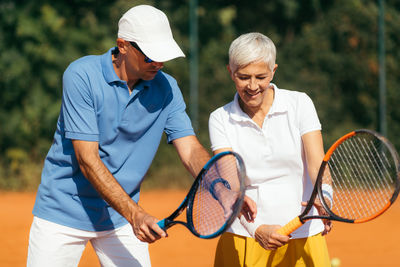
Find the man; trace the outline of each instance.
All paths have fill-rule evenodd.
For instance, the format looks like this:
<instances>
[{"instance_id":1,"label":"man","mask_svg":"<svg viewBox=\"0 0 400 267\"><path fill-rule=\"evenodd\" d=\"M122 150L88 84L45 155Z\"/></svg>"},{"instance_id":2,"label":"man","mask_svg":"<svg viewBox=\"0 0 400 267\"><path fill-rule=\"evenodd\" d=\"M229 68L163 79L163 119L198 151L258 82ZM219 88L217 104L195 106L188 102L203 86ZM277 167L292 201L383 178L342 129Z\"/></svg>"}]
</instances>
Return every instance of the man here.
<instances>
[{"instance_id":1,"label":"man","mask_svg":"<svg viewBox=\"0 0 400 267\"><path fill-rule=\"evenodd\" d=\"M136 204L139 199L140 185L158 148L163 132L167 135L168 142L174 145L183 164L194 177L209 158L209 154L197 140L186 112L182 95L176 81L162 70L164 61L185 56L173 38L167 17L163 12L151 6L141 5L132 8L122 16L119 22L117 46L101 56L86 56L70 64L63 75L63 99L53 143L46 158L33 212L34 216L30 234L27 266L77 266L81 255L88 241L90 241L103 266L151 266L147 244L167 235L157 224L157 220Z\"/></svg>"}]
</instances>

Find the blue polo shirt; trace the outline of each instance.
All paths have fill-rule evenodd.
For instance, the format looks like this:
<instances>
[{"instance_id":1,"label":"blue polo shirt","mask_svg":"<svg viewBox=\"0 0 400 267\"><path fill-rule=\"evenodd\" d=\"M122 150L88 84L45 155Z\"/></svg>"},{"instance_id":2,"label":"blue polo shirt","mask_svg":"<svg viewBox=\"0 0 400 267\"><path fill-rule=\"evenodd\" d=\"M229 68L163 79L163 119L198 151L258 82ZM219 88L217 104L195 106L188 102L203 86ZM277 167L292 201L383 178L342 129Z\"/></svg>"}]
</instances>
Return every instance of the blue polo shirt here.
<instances>
[{"instance_id":1,"label":"blue polo shirt","mask_svg":"<svg viewBox=\"0 0 400 267\"><path fill-rule=\"evenodd\" d=\"M190 120L185 111L186 107L181 92L174 78L161 71L150 81L139 81L130 95L127 83L119 78L114 71L111 59L112 48L107 53L97 56L87 56L74 61L66 70L63 77L63 99L53 143L44 162L41 182L39 186L33 212L35 216L66 226L91 231L101 231L120 227L128 222L104 201L81 172L75 156L71 140L73 139L98 142L100 156L104 164L134 201L138 202L141 183L157 151L163 132L165 132L168 141L194 134Z\"/></svg>"}]
</instances>

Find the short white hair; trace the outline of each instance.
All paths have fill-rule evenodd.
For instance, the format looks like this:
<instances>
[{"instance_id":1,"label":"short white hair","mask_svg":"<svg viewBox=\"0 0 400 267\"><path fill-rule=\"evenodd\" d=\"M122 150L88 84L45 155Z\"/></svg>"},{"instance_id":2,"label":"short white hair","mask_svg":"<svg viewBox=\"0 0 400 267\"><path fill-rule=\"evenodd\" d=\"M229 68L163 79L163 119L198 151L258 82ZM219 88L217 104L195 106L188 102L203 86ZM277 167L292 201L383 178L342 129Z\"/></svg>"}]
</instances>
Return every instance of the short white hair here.
<instances>
[{"instance_id":1,"label":"short white hair","mask_svg":"<svg viewBox=\"0 0 400 267\"><path fill-rule=\"evenodd\" d=\"M255 31L250 33L242 34L231 43L229 50L229 66L232 72L236 72L240 68L244 67L251 63L256 62L265 62L270 68L272 72L275 66L276 56L276 48L274 44L271 39L264 35Z\"/></svg>"}]
</instances>

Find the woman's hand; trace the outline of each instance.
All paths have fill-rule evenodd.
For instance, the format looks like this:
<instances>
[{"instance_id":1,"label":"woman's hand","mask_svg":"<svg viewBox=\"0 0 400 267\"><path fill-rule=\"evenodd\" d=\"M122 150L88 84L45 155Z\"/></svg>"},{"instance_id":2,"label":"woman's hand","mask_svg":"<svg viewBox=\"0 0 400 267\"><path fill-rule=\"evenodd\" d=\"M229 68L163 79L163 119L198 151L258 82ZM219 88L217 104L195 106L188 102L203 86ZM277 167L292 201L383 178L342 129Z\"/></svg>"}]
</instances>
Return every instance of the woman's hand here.
<instances>
[{"instance_id":1,"label":"woman's hand","mask_svg":"<svg viewBox=\"0 0 400 267\"><path fill-rule=\"evenodd\" d=\"M282 235L277 233L277 230L281 228L281 226L279 225L265 225L265 224L258 227L255 232L255 239L264 249L269 250L274 250L288 243L290 239L289 236Z\"/></svg>"},{"instance_id":2,"label":"woman's hand","mask_svg":"<svg viewBox=\"0 0 400 267\"><path fill-rule=\"evenodd\" d=\"M256 202L249 197L245 195L243 205L240 213L238 217L240 217L242 214L248 222L254 222L254 220L256 217L257 213L257 209Z\"/></svg>"},{"instance_id":3,"label":"woman's hand","mask_svg":"<svg viewBox=\"0 0 400 267\"><path fill-rule=\"evenodd\" d=\"M319 199L317 198L316 197L314 204L319 214L323 216L328 215L326 211L323 207ZM331 221L327 219L323 219L324 227L324 229L322 233L323 236L328 234L332 229L333 226ZM307 206L307 203L309 202L301 202L302 206Z\"/></svg>"}]
</instances>

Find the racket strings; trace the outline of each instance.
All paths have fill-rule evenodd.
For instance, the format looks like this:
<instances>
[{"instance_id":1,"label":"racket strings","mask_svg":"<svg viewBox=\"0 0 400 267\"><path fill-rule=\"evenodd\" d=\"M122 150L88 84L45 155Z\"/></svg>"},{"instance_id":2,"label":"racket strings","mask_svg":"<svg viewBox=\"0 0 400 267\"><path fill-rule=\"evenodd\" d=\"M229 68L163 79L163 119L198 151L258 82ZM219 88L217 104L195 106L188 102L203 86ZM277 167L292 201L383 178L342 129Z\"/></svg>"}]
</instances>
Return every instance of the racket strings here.
<instances>
[{"instance_id":1,"label":"racket strings","mask_svg":"<svg viewBox=\"0 0 400 267\"><path fill-rule=\"evenodd\" d=\"M211 235L220 230L237 210L236 204L237 200L241 195L242 187L241 177L242 173L235 156L229 154L220 158L210 166L210 167L203 175L195 195L192 208L190 208L193 228L199 235Z\"/></svg>"},{"instance_id":2,"label":"racket strings","mask_svg":"<svg viewBox=\"0 0 400 267\"><path fill-rule=\"evenodd\" d=\"M360 157L359 153L354 153L354 157L351 163L352 169L351 169L353 177L360 177L362 174L362 170L366 170L365 175L365 180L361 179L360 182L361 187L366 189L372 191L374 190L374 186L370 186L377 182L378 187L381 180L382 179L374 180L374 177L379 177L383 173L377 173L378 168L374 161L376 158L374 154L370 149L371 147L374 148L373 144L368 145L364 143L365 144L360 144L356 138L353 143L349 143L349 146L345 146L340 148L344 149L346 154L348 154L360 147L362 155L366 155L369 157ZM360 187L354 187L357 193L362 196L362 200L365 200L365 203L361 202L361 198L355 199L359 207L363 207L363 209L358 209L354 211L358 211L358 216L363 216L359 211L369 207L371 212L374 213L380 211L375 209L377 206L371 200L367 195L365 190L360 190ZM387 203L382 203L382 198L377 198L376 201L378 201L379 206L383 206ZM379 188L383 188L381 184ZM359 146L356 146L355 142ZM348 159L346 163L349 163Z\"/></svg>"},{"instance_id":3,"label":"racket strings","mask_svg":"<svg viewBox=\"0 0 400 267\"><path fill-rule=\"evenodd\" d=\"M357 204L358 209L353 210L358 213L353 216L363 217L362 212L367 206L373 214L380 210L375 210L376 206L371 198L370 199L366 193L369 190L370 191L374 190L371 184L375 182L371 177L371 175L377 175L374 167L371 171L370 167L371 163L366 162L355 153L354 162L350 165L354 167L350 170L352 176L355 177L360 176L362 169L368 170L365 173L365 180L360 180L360 187L355 187L354 190L358 195L363 196L355 199L345 200L348 201L352 201ZM383 198L379 198L376 200L378 203L378 205L385 205L380 200ZM352 196L349 194L349 190L347 190L346 194ZM366 188L368 190L361 190L362 188ZM368 154L364 149L363 153ZM369 158L374 159L374 156ZM357 165L356 163L360 163ZM352 145L354 144L349 144Z\"/></svg>"},{"instance_id":4,"label":"racket strings","mask_svg":"<svg viewBox=\"0 0 400 267\"><path fill-rule=\"evenodd\" d=\"M343 218L354 220L365 219L380 213L388 204L396 189L397 177L397 161L393 158L392 154L383 141L370 134L358 134L347 139L336 148L329 159L322 182L332 187L333 195L331 209L333 213Z\"/></svg>"}]
</instances>

